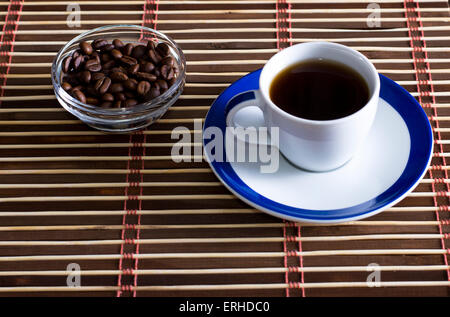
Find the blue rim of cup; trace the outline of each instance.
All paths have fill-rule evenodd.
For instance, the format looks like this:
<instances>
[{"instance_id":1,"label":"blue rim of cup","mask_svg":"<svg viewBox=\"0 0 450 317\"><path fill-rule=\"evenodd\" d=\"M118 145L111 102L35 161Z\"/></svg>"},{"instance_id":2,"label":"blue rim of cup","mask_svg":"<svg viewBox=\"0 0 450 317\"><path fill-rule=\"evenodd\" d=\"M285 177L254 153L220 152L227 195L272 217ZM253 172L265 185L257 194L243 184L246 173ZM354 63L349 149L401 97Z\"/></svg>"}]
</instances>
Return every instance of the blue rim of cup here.
<instances>
[{"instance_id":1,"label":"blue rim of cup","mask_svg":"<svg viewBox=\"0 0 450 317\"><path fill-rule=\"evenodd\" d=\"M229 162L208 161L213 171L229 190L249 204L256 208L285 219L296 221L315 222L335 222L360 219L381 211L399 201L407 194L412 191L426 172L431 160L433 149L433 133L427 115L414 97L398 84L386 77L380 74L380 97L390 104L399 114L407 126L411 141L411 146L407 164L401 175L392 186L376 197L360 204L346 208L325 210L304 209L281 204L259 194L243 182L236 173ZM226 127L225 111L231 109L225 109L229 100L236 95L247 91L259 89L259 77L261 73L261 69L244 76L229 87L215 100L206 116L203 129L210 127L216 127L220 129L224 136ZM254 98L254 93L242 94L241 103ZM203 145L211 141L203 139ZM222 151L225 153L225 146Z\"/></svg>"}]
</instances>

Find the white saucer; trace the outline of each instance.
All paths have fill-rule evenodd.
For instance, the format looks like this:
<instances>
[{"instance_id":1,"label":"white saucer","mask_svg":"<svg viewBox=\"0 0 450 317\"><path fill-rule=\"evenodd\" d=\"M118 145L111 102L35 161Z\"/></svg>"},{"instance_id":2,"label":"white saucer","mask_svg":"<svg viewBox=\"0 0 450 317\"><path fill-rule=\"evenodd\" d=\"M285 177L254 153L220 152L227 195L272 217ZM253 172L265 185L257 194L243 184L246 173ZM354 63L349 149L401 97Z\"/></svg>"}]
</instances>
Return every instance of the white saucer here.
<instances>
[{"instance_id":1,"label":"white saucer","mask_svg":"<svg viewBox=\"0 0 450 317\"><path fill-rule=\"evenodd\" d=\"M431 159L433 141L431 128L426 115L414 98L401 87L386 77L380 75L381 84L380 101L375 121L367 141L351 160L341 168L333 171L322 173L309 172L295 167L280 154L279 161L279 168L276 173L260 173L261 163L215 162L206 150L206 155L214 172L226 187L245 202L256 208L272 215L293 221L324 223L334 223L360 219L376 214L398 202L413 190L425 173ZM219 96L212 106L205 120L204 128L217 127L225 132L225 107L230 99L238 93L257 88L260 71L256 71L238 80ZM211 140L205 136L202 143L208 144ZM225 145L222 150L226 154Z\"/></svg>"}]
</instances>

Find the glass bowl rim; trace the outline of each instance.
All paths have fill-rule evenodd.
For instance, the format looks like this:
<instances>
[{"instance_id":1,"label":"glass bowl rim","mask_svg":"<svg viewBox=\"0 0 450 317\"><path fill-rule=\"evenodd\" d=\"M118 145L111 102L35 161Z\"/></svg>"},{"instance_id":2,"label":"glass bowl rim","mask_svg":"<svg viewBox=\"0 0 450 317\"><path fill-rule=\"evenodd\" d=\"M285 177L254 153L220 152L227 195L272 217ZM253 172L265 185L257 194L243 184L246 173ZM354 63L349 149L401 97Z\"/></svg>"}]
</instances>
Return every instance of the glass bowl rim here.
<instances>
[{"instance_id":1,"label":"glass bowl rim","mask_svg":"<svg viewBox=\"0 0 450 317\"><path fill-rule=\"evenodd\" d=\"M117 24L113 25L108 25L96 28L82 33L72 39L61 48L53 59L51 70L51 76L53 87L55 94L62 94L63 99L79 110L85 111L89 113L93 113L101 115L114 116L122 116L128 114L134 114L144 112L160 106L159 103L176 91L185 78L186 74L186 60L183 52L176 42L171 38L163 33L153 29L144 26L128 24ZM57 77L57 64L69 47L76 42L81 40L90 35L101 31L117 29L118 28L123 28L138 31L145 31L156 35L162 38L166 41L170 43L172 47L176 49L180 61L178 64L182 66L175 82L169 89L159 96L151 100L130 107L114 109L106 109L96 106L83 103L73 97L61 87L61 79Z\"/></svg>"}]
</instances>

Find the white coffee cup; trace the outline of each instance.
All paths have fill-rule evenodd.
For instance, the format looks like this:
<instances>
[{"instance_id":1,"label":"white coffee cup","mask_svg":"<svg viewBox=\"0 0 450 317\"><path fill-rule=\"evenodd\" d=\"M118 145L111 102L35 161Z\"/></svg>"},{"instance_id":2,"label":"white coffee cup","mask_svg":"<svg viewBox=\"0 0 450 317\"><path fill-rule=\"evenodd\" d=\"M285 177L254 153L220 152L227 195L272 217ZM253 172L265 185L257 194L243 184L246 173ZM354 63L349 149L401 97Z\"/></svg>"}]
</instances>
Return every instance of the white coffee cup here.
<instances>
[{"instance_id":1,"label":"white coffee cup","mask_svg":"<svg viewBox=\"0 0 450 317\"><path fill-rule=\"evenodd\" d=\"M269 129L275 127L279 127L279 148L281 152L290 162L299 167L307 170L320 172L333 170L343 165L351 159L368 134L374 120L377 109L380 86L379 76L373 64L362 54L346 46L334 43L324 42L311 42L294 45L281 51L272 57L266 64L262 70L259 81L259 90L248 91L238 95L231 99L226 108L226 121L228 126L235 127L239 125L235 121L236 114L243 108L256 105L263 113L265 126ZM339 62L351 68L361 75L367 83L369 90L369 99L366 105L356 112L347 116L332 120L310 120L294 116L284 111L272 102L269 95L269 88L276 75L289 66L300 62L315 59L321 59ZM248 94L250 91L254 94L253 102L238 103L236 102L242 94Z\"/></svg>"}]
</instances>

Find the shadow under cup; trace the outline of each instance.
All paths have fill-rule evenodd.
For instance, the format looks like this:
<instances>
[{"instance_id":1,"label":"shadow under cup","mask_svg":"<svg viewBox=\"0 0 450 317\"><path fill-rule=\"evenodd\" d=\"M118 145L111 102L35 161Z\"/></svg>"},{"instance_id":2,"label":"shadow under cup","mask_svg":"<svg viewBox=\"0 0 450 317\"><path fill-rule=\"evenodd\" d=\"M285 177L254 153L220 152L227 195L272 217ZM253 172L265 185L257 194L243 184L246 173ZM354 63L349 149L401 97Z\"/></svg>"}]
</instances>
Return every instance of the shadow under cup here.
<instances>
[{"instance_id":1,"label":"shadow under cup","mask_svg":"<svg viewBox=\"0 0 450 317\"><path fill-rule=\"evenodd\" d=\"M279 148L282 153L290 162L299 167L307 170L319 172L329 171L340 167L350 160L363 142L371 128L377 109L380 86L379 76L373 64L362 54L348 47L339 44L324 42L312 42L291 46L273 56L267 63L262 70L259 83L261 88L256 92L258 96L258 107L263 111L266 128L279 128ZM328 120L311 120L294 116L284 111L272 102L268 91L273 81L280 72L290 66L305 61L319 59L339 63L351 68L365 80L369 93L368 101L361 109L347 116L338 119Z\"/></svg>"}]
</instances>

